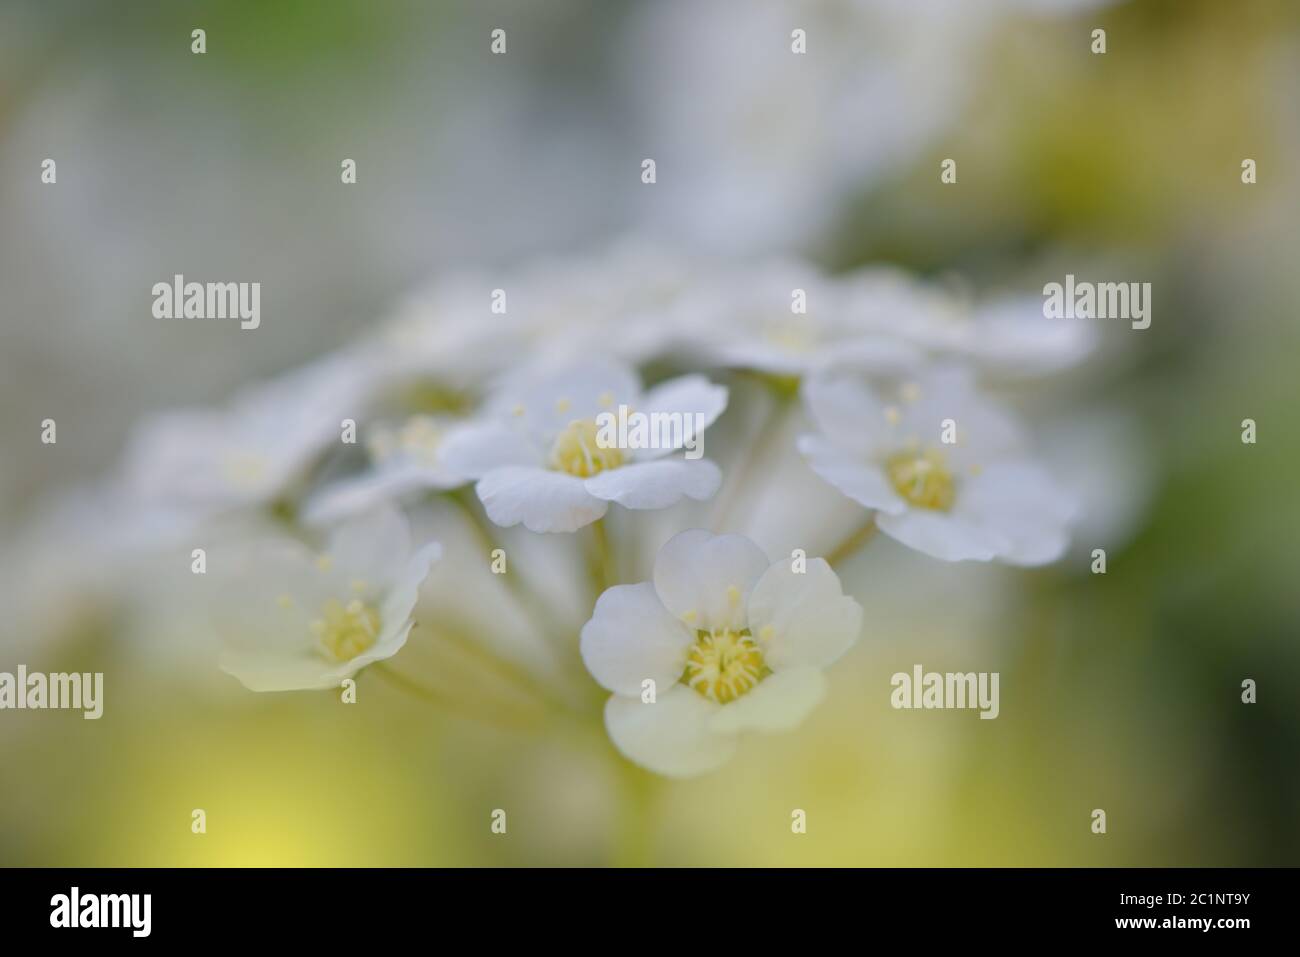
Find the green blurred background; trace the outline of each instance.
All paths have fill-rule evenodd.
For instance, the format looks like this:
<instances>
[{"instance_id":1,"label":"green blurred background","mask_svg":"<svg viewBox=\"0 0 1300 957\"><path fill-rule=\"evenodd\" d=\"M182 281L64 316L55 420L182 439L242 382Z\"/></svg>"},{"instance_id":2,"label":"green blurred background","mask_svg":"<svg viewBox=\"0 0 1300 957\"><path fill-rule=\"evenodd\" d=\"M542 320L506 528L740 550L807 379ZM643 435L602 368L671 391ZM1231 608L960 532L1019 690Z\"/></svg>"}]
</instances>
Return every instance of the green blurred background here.
<instances>
[{"instance_id":1,"label":"green blurred background","mask_svg":"<svg viewBox=\"0 0 1300 957\"><path fill-rule=\"evenodd\" d=\"M251 695L223 676L206 677L132 640L132 621L65 595L55 642L0 620L0 666L108 672L106 715L93 723L74 713L0 713L0 863L11 865L516 865L620 863L858 865L1227 865L1300 863L1300 443L1298 216L1300 212L1300 7L1290 0L1143 0L1043 18L993 2L960 78L966 96L942 131L841 198L833 221L802 249L834 271L883 260L985 289L1035 288L1070 271L1154 282L1154 324L1140 335L1121 328L1117 356L1059 384L1036 412L1043 423L1081 408L1115 409L1130 423L1140 453L1124 527L1047 571L942 566L881 540L840 570L868 614L863 641L832 673L830 698L796 733L750 741L723 771L693 782L657 782L620 761L595 722L583 730L538 719L525 729L500 729L441 713L363 673L358 705L340 709L331 694ZM9 3L0 14L1 525L13 540L42 492L98 474L111 465L133 419L151 409L210 399L336 346L380 317L410 284L445 270L591 246L638 223L620 167L651 154L619 51L673 34L635 29L648 4L363 2ZM206 327L163 328L149 321L147 289L174 270L278 279L263 308L289 316L249 338ZM919 662L931 669L1001 671L1001 716L891 710L888 677ZM510 29L508 65L487 62L487 30ZM58 196L42 191L36 170L45 155L59 158ZM35 445L33 421L60 419L57 450ZM337 189L339 157L359 160L357 190ZM1086 552L1099 543L1110 553L1106 576L1090 575ZM939 184L939 160L959 157L959 188ZM192 27L208 30L209 54L189 54ZM206 809L208 834L190 834L190 809ZM492 809L508 810L508 835L489 832ZM1089 32L1107 29L1108 53L1089 53ZM808 834L790 834L791 809L808 812ZM1092 808L1107 810L1108 834L1090 833ZM1240 183L1244 157L1258 161L1259 183ZM1239 441L1245 417L1258 421L1258 444ZM1258 681L1258 704L1240 702L1244 678ZM672 45L647 54L673 70Z\"/></svg>"}]
</instances>

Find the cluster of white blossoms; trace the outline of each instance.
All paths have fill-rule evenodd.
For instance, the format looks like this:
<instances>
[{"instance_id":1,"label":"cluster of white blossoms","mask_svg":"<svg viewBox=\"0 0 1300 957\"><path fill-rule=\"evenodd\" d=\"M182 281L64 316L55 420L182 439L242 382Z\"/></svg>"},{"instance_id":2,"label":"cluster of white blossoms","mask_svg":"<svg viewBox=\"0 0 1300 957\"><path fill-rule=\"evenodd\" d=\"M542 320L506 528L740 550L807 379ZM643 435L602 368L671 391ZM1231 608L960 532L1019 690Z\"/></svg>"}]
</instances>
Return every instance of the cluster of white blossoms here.
<instances>
[{"instance_id":1,"label":"cluster of white blossoms","mask_svg":"<svg viewBox=\"0 0 1300 957\"><path fill-rule=\"evenodd\" d=\"M221 647L220 666L255 692L331 688L433 636L457 634L484 660L504 662L573 712L596 721L595 684L610 692L602 715L612 743L631 761L669 777L704 773L728 760L743 733L788 731L801 723L827 692L823 672L871 629L870 595L846 596L835 569L875 531L936 560L1041 565L1064 555L1079 505L1034 454L1024 429L986 390L1014 381L1020 387L1084 360L1094 345L1086 323L1055 323L1018 298L984 301L880 268L837 277L790 259L737 263L691 260L643 243L624 243L594 260L546 263L519 274L463 276L426 289L368 338L267 385L251 388L222 409L165 413L141 424L122 467L95 497L115 512L114 530L155 529L159 552L183 567L199 544L214 544L191 580ZM815 497L859 512L831 538L811 528L797 550L766 548L738 506L795 467L825 491ZM673 443L626 449L602 436L598 419L614 409L681 418ZM419 683L401 663L401 683Z\"/></svg>"}]
</instances>

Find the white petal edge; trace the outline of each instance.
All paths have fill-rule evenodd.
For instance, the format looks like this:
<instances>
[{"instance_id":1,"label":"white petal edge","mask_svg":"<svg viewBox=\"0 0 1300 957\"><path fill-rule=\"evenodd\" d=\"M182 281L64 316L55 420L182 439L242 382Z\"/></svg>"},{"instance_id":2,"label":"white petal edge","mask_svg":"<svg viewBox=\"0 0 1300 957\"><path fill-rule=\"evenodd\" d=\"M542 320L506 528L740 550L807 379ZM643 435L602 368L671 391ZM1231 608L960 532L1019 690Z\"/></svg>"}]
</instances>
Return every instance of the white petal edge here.
<instances>
[{"instance_id":1,"label":"white petal edge","mask_svg":"<svg viewBox=\"0 0 1300 957\"><path fill-rule=\"evenodd\" d=\"M490 519L497 525L508 527L522 523L532 532L573 532L603 517L608 507L608 503L591 495L586 489L582 479L545 469L512 466L490 471L476 484L476 491Z\"/></svg>"},{"instance_id":2,"label":"white petal edge","mask_svg":"<svg viewBox=\"0 0 1300 957\"><path fill-rule=\"evenodd\" d=\"M675 457L671 459L634 463L605 471L584 481L586 491L597 498L618 503L627 508L641 510L665 508L675 504L685 497L700 500L710 499L721 485L721 472L715 463L705 459L689 460Z\"/></svg>"},{"instance_id":3,"label":"white petal edge","mask_svg":"<svg viewBox=\"0 0 1300 957\"><path fill-rule=\"evenodd\" d=\"M773 564L753 588L748 607L749 624L769 666L776 670L805 665L823 668L835 661L857 642L861 630L863 610L853 598L843 594L839 578L823 558L808 559L804 572L794 572L791 562L783 560Z\"/></svg>"},{"instance_id":4,"label":"white petal edge","mask_svg":"<svg viewBox=\"0 0 1300 957\"><path fill-rule=\"evenodd\" d=\"M744 627L746 603L751 589L770 564L765 554L754 542L740 535L714 535L703 529L693 529L679 533L663 545L656 558L653 575L655 587L661 601L673 615L694 627L707 629Z\"/></svg>"},{"instance_id":5,"label":"white petal edge","mask_svg":"<svg viewBox=\"0 0 1300 957\"><path fill-rule=\"evenodd\" d=\"M800 667L774 673L763 680L753 689L734 701L721 707L711 720L710 729L721 734L733 734L744 731L779 732L793 730L810 714L825 697L827 682L821 671L814 667Z\"/></svg>"},{"instance_id":6,"label":"white petal edge","mask_svg":"<svg viewBox=\"0 0 1300 957\"><path fill-rule=\"evenodd\" d=\"M606 702L605 713L606 730L617 749L631 761L658 774L679 778L694 777L717 769L733 757L737 744L735 736L717 733L710 728L710 723L720 706L679 684L658 695L656 702L648 705L637 698L614 695Z\"/></svg>"},{"instance_id":7,"label":"white petal edge","mask_svg":"<svg viewBox=\"0 0 1300 957\"><path fill-rule=\"evenodd\" d=\"M688 447L701 441L703 432L714 423L726 408L728 401L728 388L713 383L702 375L693 374L678 377L655 386L643 395L639 407L633 411L650 415L657 413L677 414L683 416L681 435L683 440L678 446L638 450L637 458L652 459L667 454L677 448Z\"/></svg>"},{"instance_id":8,"label":"white petal edge","mask_svg":"<svg viewBox=\"0 0 1300 957\"><path fill-rule=\"evenodd\" d=\"M684 624L672 617L659 600L652 583L645 582L631 585L616 585L606 590L597 601L592 617L581 629L580 651L584 664L598 683L614 693L639 699L645 679L655 680L657 689L668 689L678 680L685 666L685 656L694 636Z\"/></svg>"}]
</instances>

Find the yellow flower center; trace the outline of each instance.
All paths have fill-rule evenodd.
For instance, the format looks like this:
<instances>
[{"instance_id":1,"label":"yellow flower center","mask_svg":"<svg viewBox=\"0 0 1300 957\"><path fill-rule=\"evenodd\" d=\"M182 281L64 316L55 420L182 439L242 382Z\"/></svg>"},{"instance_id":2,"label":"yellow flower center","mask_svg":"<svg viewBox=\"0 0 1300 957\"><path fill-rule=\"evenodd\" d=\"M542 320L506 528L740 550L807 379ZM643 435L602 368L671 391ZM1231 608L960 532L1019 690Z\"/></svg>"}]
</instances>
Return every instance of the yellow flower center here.
<instances>
[{"instance_id":1,"label":"yellow flower center","mask_svg":"<svg viewBox=\"0 0 1300 957\"><path fill-rule=\"evenodd\" d=\"M927 509L946 511L952 506L955 496L955 484L953 475L946 466L943 454L936 449L923 452L906 451L895 454L885 461L885 470L895 490L912 505Z\"/></svg>"},{"instance_id":2,"label":"yellow flower center","mask_svg":"<svg viewBox=\"0 0 1300 957\"><path fill-rule=\"evenodd\" d=\"M622 450L615 446L602 447L597 440L599 429L595 419L573 420L555 440L549 453L548 464L550 468L578 477L586 478L623 465L625 460Z\"/></svg>"},{"instance_id":3,"label":"yellow flower center","mask_svg":"<svg viewBox=\"0 0 1300 957\"><path fill-rule=\"evenodd\" d=\"M819 343L819 338L815 327L807 316L793 315L768 323L764 329L763 335L769 343L780 351L789 355L803 355L812 351Z\"/></svg>"},{"instance_id":4,"label":"yellow flower center","mask_svg":"<svg viewBox=\"0 0 1300 957\"><path fill-rule=\"evenodd\" d=\"M337 662L350 661L370 648L376 642L380 629L380 615L375 607L358 599L351 600L346 605L336 599L329 599L322 608L323 617L312 622L311 629L316 639L318 649L325 658Z\"/></svg>"},{"instance_id":5,"label":"yellow flower center","mask_svg":"<svg viewBox=\"0 0 1300 957\"><path fill-rule=\"evenodd\" d=\"M754 688L770 671L765 664L761 650L747 629L736 631L722 629L710 632L702 630L697 632L697 640L688 653L682 681L707 699L723 704L731 702Z\"/></svg>"},{"instance_id":6,"label":"yellow flower center","mask_svg":"<svg viewBox=\"0 0 1300 957\"><path fill-rule=\"evenodd\" d=\"M437 467L439 448L445 433L437 419L430 416L418 415L412 417L395 430L381 427L376 428L374 437L368 445L374 461L383 462L402 452L419 464L429 467Z\"/></svg>"}]
</instances>

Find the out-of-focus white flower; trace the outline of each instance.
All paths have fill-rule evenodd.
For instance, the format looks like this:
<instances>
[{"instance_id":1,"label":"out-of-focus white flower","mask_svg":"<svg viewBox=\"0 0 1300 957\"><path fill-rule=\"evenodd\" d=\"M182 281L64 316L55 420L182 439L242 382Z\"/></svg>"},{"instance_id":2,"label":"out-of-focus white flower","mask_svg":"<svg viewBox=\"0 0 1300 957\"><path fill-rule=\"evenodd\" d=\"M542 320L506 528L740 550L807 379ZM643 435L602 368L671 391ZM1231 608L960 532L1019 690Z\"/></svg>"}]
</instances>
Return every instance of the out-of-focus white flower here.
<instances>
[{"instance_id":1,"label":"out-of-focus white flower","mask_svg":"<svg viewBox=\"0 0 1300 957\"><path fill-rule=\"evenodd\" d=\"M968 101L988 42L1009 15L1029 12L1052 13L1099 5L1083 0L847 0L662 0L644 6L632 19L624 58L647 156L657 160L657 183L643 192L644 218L701 247L743 252L808 245L827 230L854 198L912 162L954 123ZM794 30L804 31L807 53L793 53Z\"/></svg>"},{"instance_id":2,"label":"out-of-focus white flower","mask_svg":"<svg viewBox=\"0 0 1300 957\"><path fill-rule=\"evenodd\" d=\"M1095 349L1098 339L1096 324L1088 321L1064 321L1045 317L1041 295L1008 295L975 304L965 293L920 282L899 270L883 267L871 267L843 277L836 304L842 311L839 321L850 329L893 336L935 355L970 360L987 370L1003 375L1039 375L1055 372L1079 363Z\"/></svg>"},{"instance_id":3,"label":"out-of-focus white flower","mask_svg":"<svg viewBox=\"0 0 1300 957\"><path fill-rule=\"evenodd\" d=\"M1040 450L1043 460L1059 474L1081 505L1070 552L1085 567L1093 549L1102 546L1113 556L1130 543L1140 530L1157 482L1151 446L1139 427L1131 408L1105 407L1083 411L1074 406L1050 417L1041 427L1043 438Z\"/></svg>"},{"instance_id":4,"label":"out-of-focus white flower","mask_svg":"<svg viewBox=\"0 0 1300 957\"><path fill-rule=\"evenodd\" d=\"M443 459L442 449L448 438L465 426L463 420L427 415L415 415L396 427L378 423L369 427L367 446L371 461L370 469L326 486L309 498L302 510L303 520L309 524L330 524L375 508L383 503L398 501L423 491L447 491L458 487L470 480L467 476L449 467Z\"/></svg>"},{"instance_id":5,"label":"out-of-focus white flower","mask_svg":"<svg viewBox=\"0 0 1300 957\"><path fill-rule=\"evenodd\" d=\"M554 361L588 355L598 344L600 353L637 364L664 355L690 334L674 320L677 300L694 288L700 269L667 246L628 237L599 253L542 259L520 269L503 269L498 275L483 271L443 278L409 298L372 347L383 358L377 363L393 381L421 377L457 390L475 392L496 375L507 370L518 355Z\"/></svg>"},{"instance_id":6,"label":"out-of-focus white flower","mask_svg":"<svg viewBox=\"0 0 1300 957\"><path fill-rule=\"evenodd\" d=\"M598 683L613 693L605 708L606 727L614 743L627 758L662 775L691 776L715 769L732 757L741 731L783 731L796 727L821 700L826 689L822 670L848 650L858 639L863 609L851 598L843 595L838 578L823 559L811 559L800 573L787 560L771 564L758 546L744 537L689 530L676 535L659 550L652 582L614 586L603 593L581 635L581 656Z\"/></svg>"},{"instance_id":7,"label":"out-of-focus white flower","mask_svg":"<svg viewBox=\"0 0 1300 957\"><path fill-rule=\"evenodd\" d=\"M796 259L773 259L721 271L687 300L692 319L683 323L699 330L698 351L709 361L731 368L746 368L781 376L802 376L830 362L850 358L865 330L843 307L837 285L814 268ZM889 347L873 334L869 350Z\"/></svg>"},{"instance_id":8,"label":"out-of-focus white flower","mask_svg":"<svg viewBox=\"0 0 1300 957\"><path fill-rule=\"evenodd\" d=\"M244 548L214 555L208 565L214 583L213 618L224 647L220 666L254 692L333 688L366 665L392 656L402 648L413 625L412 614L420 586L442 549L433 542L412 553L408 524L396 510L382 510L336 527L324 552L317 554L300 542L284 538L248 544Z\"/></svg>"},{"instance_id":9,"label":"out-of-focus white flower","mask_svg":"<svg viewBox=\"0 0 1300 957\"><path fill-rule=\"evenodd\" d=\"M966 371L950 367L923 371L914 377L871 388L855 375L839 371L807 381L804 388L805 403L821 433L800 437L799 448L815 472L850 498L875 511L880 530L912 548L944 560L999 560L1016 565L1039 565L1058 559L1069 543L1069 527L1076 510L1072 497L1024 454L1019 430L1006 415L977 394Z\"/></svg>"},{"instance_id":10,"label":"out-of-focus white flower","mask_svg":"<svg viewBox=\"0 0 1300 957\"><path fill-rule=\"evenodd\" d=\"M161 413L145 421L131 440L124 467L124 484L131 493L148 500L214 514L230 508L270 503L298 481L330 442L341 439L343 419L360 417L376 378L368 360L355 352L336 354L239 395L228 408L217 410L198 409Z\"/></svg>"},{"instance_id":11,"label":"out-of-focus white flower","mask_svg":"<svg viewBox=\"0 0 1300 957\"><path fill-rule=\"evenodd\" d=\"M720 485L720 470L710 460L671 455L676 450L699 442L705 430L726 408L727 390L697 375L680 376L643 392L636 372L618 361L590 359L560 364L539 372L522 372L506 381L486 404L485 423L465 428L445 444L444 458L449 467L478 479L476 489L489 517L499 526L522 524L536 532L571 532L604 516L610 501L632 509L664 509L685 497L701 500L711 497ZM614 414L622 405L639 414L679 414L683 427L677 447L627 449L601 444L598 417L603 413Z\"/></svg>"},{"instance_id":12,"label":"out-of-focus white flower","mask_svg":"<svg viewBox=\"0 0 1300 957\"><path fill-rule=\"evenodd\" d=\"M531 355L557 361L590 355L597 342L601 353L636 365L664 355L692 335L674 320L677 304L697 287L703 273L701 266L670 247L648 240L625 236L599 255L539 261L519 276L511 295L512 309L518 313L523 339Z\"/></svg>"},{"instance_id":13,"label":"out-of-focus white flower","mask_svg":"<svg viewBox=\"0 0 1300 957\"><path fill-rule=\"evenodd\" d=\"M1082 361L1096 345L1096 327L1090 322L1046 319L1038 296L1005 297L977 305L959 291L920 281L895 268L873 267L831 278L799 260L775 259L722 270L677 304L676 325L695 330L694 350L709 360L728 367L748 368L781 376L806 376L835 365L873 367L883 361L896 362L917 351L972 361L998 374L1030 375L1052 372Z\"/></svg>"}]
</instances>

